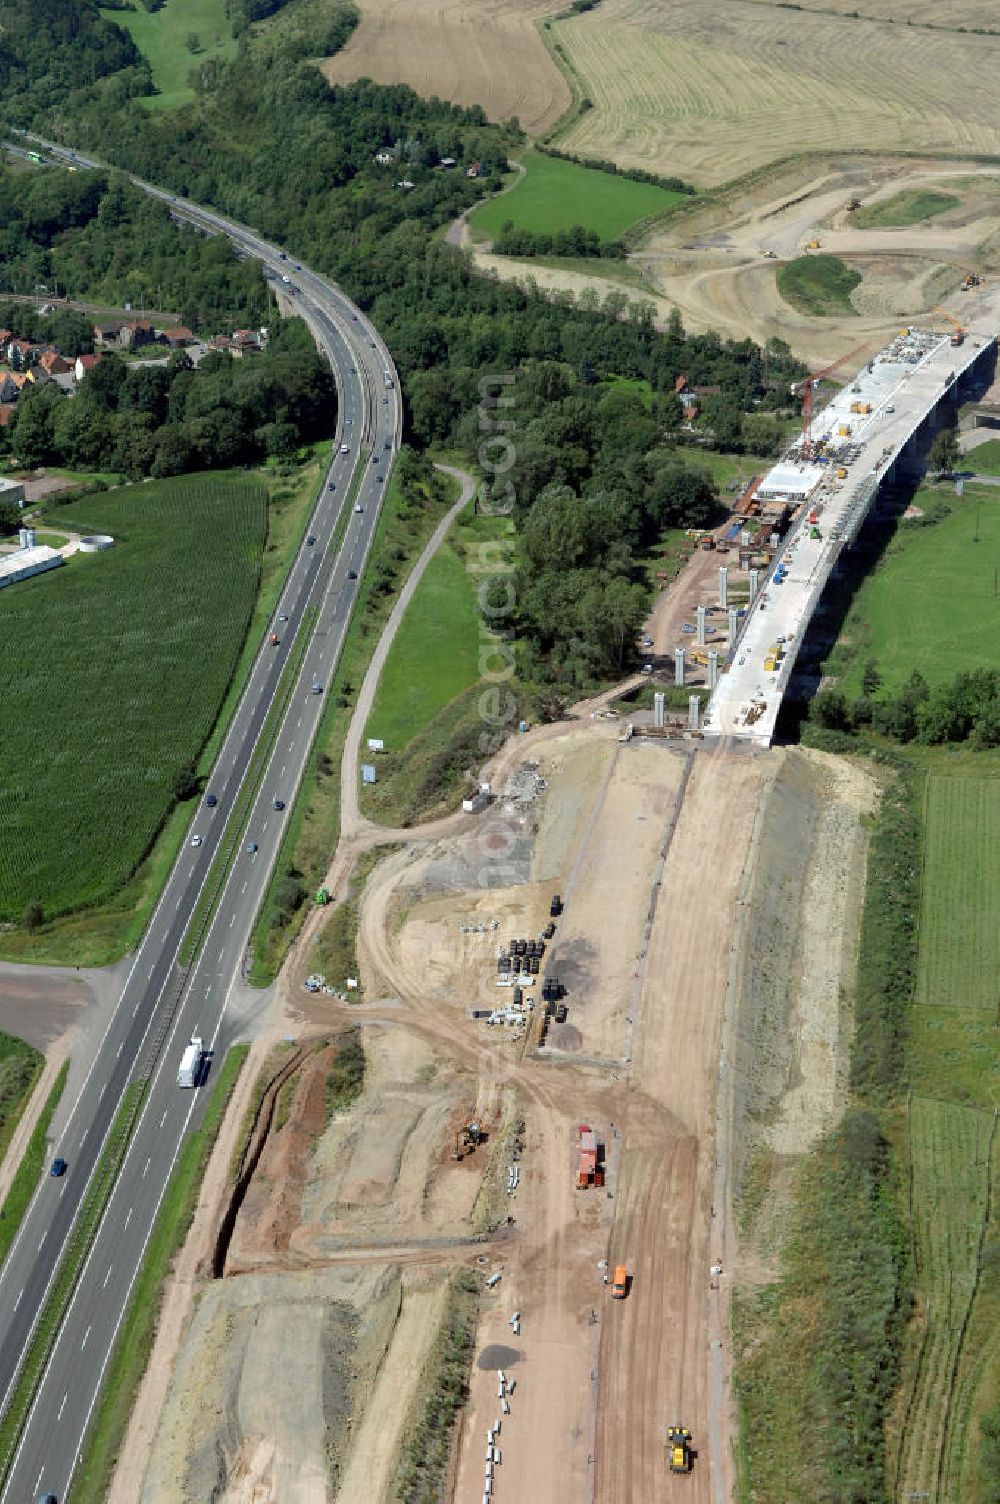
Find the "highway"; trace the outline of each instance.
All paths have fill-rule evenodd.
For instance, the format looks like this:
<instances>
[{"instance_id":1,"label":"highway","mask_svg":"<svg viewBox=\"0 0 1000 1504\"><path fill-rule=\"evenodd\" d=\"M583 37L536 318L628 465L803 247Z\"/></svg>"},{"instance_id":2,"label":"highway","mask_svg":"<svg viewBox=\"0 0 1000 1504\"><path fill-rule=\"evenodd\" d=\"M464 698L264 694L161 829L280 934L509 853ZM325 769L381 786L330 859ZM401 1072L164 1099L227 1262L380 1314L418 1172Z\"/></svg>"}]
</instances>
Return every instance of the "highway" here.
<instances>
[{"instance_id":1,"label":"highway","mask_svg":"<svg viewBox=\"0 0 1000 1504\"><path fill-rule=\"evenodd\" d=\"M371 543L401 428L398 380L388 351L360 311L325 279L288 259L245 227L142 183L184 217L231 238L239 248L264 262L329 357L337 378L339 406L334 458L275 611L276 647L264 638L206 787L219 802L196 807L186 839L127 975L121 996L55 1151L69 1162L63 1179L43 1178L0 1275L0 1402L6 1408L24 1352L103 1142L130 1081L150 1077L143 1108L122 1169L32 1406L0 1502L22 1504L48 1492L62 1504L69 1490L103 1378L159 1206L182 1143L204 1107L204 1090L181 1090L176 1081L179 1059L191 1034L200 1034L210 1050L218 1040L228 999L242 972L250 937L332 680ZM178 964L179 947L228 822L298 631L310 631L302 663L204 944L187 973ZM331 545L356 470L360 480L339 546ZM100 165L43 141L47 154L81 166Z\"/></svg>"}]
</instances>

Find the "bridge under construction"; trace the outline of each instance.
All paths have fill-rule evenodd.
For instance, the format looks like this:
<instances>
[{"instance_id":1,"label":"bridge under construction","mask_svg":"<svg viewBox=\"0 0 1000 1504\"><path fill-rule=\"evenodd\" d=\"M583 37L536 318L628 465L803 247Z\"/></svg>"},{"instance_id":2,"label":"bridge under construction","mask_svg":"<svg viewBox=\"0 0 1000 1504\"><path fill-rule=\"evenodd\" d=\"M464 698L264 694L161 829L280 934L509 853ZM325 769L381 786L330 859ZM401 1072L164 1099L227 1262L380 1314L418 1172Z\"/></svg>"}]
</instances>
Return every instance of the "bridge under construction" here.
<instances>
[{"instance_id":1,"label":"bridge under construction","mask_svg":"<svg viewBox=\"0 0 1000 1504\"><path fill-rule=\"evenodd\" d=\"M791 525L764 570L751 574L751 595L743 613L729 615L737 627L728 644L728 661L717 675L701 726L705 736L733 736L767 746L774 736L776 720L809 621L842 552L852 544L881 486L916 457L919 446L940 416L957 405L961 388L980 376L995 354L996 335L976 328L949 335L908 328L881 350L805 425L801 439L758 484L756 497L791 516Z\"/></svg>"}]
</instances>

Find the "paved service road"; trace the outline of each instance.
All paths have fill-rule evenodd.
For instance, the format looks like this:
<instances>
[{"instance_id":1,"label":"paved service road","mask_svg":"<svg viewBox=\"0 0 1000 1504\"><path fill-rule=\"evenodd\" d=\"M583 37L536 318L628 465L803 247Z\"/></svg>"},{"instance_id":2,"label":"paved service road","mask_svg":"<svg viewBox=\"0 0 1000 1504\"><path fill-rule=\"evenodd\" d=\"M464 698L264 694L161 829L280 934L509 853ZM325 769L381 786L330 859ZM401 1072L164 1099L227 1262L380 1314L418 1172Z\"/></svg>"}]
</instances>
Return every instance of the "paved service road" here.
<instances>
[{"instance_id":1,"label":"paved service road","mask_svg":"<svg viewBox=\"0 0 1000 1504\"><path fill-rule=\"evenodd\" d=\"M185 217L228 235L241 249L258 258L291 298L333 364L340 398L334 458L274 615L278 646L263 642L207 785L219 803L200 806L126 979L120 1000L56 1150L69 1164L63 1179L44 1177L0 1275L0 1403L5 1405L83 1193L129 1081L151 1075L143 1109L122 1170L29 1415L0 1503L19 1504L48 1492L64 1503L115 1340L160 1202L185 1135L203 1108L204 1092L180 1089L176 1081L179 1059L191 1034L200 1034L210 1050L218 1038L227 1001L243 967L247 945L337 663L359 582L372 541L387 477L399 442L401 418L395 369L375 330L338 289L241 226L142 184ZM302 663L199 959L185 974L178 964L179 946L228 821L298 630L309 631ZM356 468L360 482L338 548L331 544ZM43 142L48 155L90 166L88 160Z\"/></svg>"}]
</instances>

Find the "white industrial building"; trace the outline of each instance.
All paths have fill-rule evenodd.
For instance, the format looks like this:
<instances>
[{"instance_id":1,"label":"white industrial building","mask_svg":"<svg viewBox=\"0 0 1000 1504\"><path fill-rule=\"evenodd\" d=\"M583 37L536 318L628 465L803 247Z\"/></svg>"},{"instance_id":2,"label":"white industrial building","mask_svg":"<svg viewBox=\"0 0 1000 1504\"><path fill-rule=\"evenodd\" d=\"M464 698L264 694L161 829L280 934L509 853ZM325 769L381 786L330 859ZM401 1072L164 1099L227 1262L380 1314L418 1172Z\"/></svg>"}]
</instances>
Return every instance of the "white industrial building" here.
<instances>
[{"instance_id":1,"label":"white industrial building","mask_svg":"<svg viewBox=\"0 0 1000 1504\"><path fill-rule=\"evenodd\" d=\"M20 528L20 547L12 553L0 555L0 588L19 582L57 567L63 563L62 555L51 547L36 544L34 529Z\"/></svg>"}]
</instances>

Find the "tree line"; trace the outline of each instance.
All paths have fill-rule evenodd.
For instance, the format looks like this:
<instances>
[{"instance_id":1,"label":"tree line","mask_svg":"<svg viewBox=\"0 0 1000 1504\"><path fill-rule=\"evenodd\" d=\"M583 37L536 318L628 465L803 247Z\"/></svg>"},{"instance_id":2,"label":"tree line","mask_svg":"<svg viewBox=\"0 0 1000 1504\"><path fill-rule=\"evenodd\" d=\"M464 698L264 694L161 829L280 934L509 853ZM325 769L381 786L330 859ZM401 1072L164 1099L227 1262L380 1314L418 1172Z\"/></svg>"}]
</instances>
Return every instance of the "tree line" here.
<instances>
[{"instance_id":1,"label":"tree line","mask_svg":"<svg viewBox=\"0 0 1000 1504\"><path fill-rule=\"evenodd\" d=\"M621 259L625 257L625 248L621 240L603 241L599 235L581 224L573 225L569 229L552 233L536 232L517 226L512 219L503 223L493 248L496 253L516 257L529 257L553 255L567 257Z\"/></svg>"},{"instance_id":2,"label":"tree line","mask_svg":"<svg viewBox=\"0 0 1000 1504\"><path fill-rule=\"evenodd\" d=\"M865 732L870 730L903 744L913 742L928 745L968 742L981 749L1000 745L1000 670L987 668L959 672L949 682L931 687L920 671L914 671L897 693L881 697L876 695L881 683L876 664L868 663L862 675L862 694L850 701L836 688L821 690L810 704L810 719L818 726L832 732Z\"/></svg>"}]
</instances>

